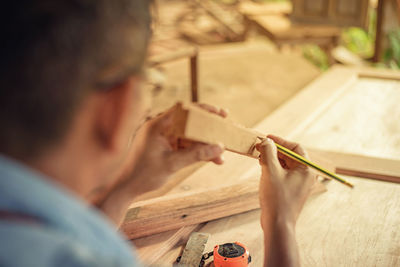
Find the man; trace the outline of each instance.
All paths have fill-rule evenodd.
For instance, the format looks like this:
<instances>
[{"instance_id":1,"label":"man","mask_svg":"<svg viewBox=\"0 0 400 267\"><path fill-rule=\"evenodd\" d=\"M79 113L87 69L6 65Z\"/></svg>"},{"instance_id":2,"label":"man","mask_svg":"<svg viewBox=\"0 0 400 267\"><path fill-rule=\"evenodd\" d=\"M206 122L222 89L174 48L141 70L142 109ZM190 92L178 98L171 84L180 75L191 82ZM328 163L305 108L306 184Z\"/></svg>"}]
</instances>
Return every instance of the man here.
<instances>
[{"instance_id":1,"label":"man","mask_svg":"<svg viewBox=\"0 0 400 267\"><path fill-rule=\"evenodd\" d=\"M167 113L145 123L147 112L145 92L141 90L142 70L150 34L150 19L148 2L144 0L51 0L31 1L9 1L2 9L1 24L2 41L0 51L1 55L0 142L0 266L141 266L131 248L116 231L130 202L140 194L157 188L165 182L170 174L196 161L211 161L222 165L223 146L218 145L192 144L189 148L175 151L161 133L171 124ZM298 266L299 260L294 235L295 222L314 180L308 169L284 157L278 159L274 141L304 155L301 147L271 135L267 140L257 146L262 155L260 159L263 172L260 185L261 223L265 233L266 266ZM205 109L225 117L227 112L203 104Z\"/></svg>"}]
</instances>

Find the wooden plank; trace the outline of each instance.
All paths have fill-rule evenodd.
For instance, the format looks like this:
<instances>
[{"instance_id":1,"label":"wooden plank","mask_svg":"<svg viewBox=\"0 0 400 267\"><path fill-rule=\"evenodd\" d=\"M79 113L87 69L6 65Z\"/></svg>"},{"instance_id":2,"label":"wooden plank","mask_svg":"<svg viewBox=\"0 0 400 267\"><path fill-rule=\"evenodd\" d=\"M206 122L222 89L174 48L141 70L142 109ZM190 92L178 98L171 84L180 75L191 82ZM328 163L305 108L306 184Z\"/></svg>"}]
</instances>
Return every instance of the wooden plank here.
<instances>
[{"instance_id":1,"label":"wooden plank","mask_svg":"<svg viewBox=\"0 0 400 267\"><path fill-rule=\"evenodd\" d=\"M395 160L384 158L373 157L339 152L327 151L308 149L312 153L319 155L323 158L330 160L335 167L335 172L338 174L348 175L357 177L361 177L385 181L392 182L400 183L400 160Z\"/></svg>"},{"instance_id":2,"label":"wooden plank","mask_svg":"<svg viewBox=\"0 0 400 267\"><path fill-rule=\"evenodd\" d=\"M366 67L362 67L356 70L359 77L360 78L368 78L385 79L389 80L398 81L400 80L400 74L398 70L386 69L379 69L379 71L378 72L376 68Z\"/></svg>"},{"instance_id":3,"label":"wooden plank","mask_svg":"<svg viewBox=\"0 0 400 267\"><path fill-rule=\"evenodd\" d=\"M190 225L196 224L259 208L258 186L259 182L258 179L248 179L245 183L241 183L236 185L210 190L204 190L182 194L162 197L135 203L130 206L127 213L123 224L121 228L127 237L131 239L142 237Z\"/></svg>"},{"instance_id":4,"label":"wooden plank","mask_svg":"<svg viewBox=\"0 0 400 267\"><path fill-rule=\"evenodd\" d=\"M259 208L259 177L248 179L236 185L221 187L217 189L199 191L164 196L148 200L136 202L129 207L123 224L121 229L129 239L136 239L172 230L178 229L182 227L189 226L252 210ZM316 183L312 189L311 194L316 194L326 191L325 186L320 183Z\"/></svg>"}]
</instances>

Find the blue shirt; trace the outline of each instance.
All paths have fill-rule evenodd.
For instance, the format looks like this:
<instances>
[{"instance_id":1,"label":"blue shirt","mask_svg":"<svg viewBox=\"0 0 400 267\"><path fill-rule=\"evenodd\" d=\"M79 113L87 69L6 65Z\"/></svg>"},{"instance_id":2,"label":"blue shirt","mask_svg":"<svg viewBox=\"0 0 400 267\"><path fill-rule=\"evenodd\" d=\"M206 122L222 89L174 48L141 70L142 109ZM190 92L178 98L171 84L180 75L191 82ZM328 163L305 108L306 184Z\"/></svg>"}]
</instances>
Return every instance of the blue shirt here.
<instances>
[{"instance_id":1,"label":"blue shirt","mask_svg":"<svg viewBox=\"0 0 400 267\"><path fill-rule=\"evenodd\" d=\"M0 218L0 266L25 267L75 266L79 267L96 266L141 266L136 259L132 248L115 229L111 223L99 212L59 185L46 178L41 174L15 161L0 155L0 211L27 215L37 219L38 223L34 223Z\"/></svg>"}]
</instances>

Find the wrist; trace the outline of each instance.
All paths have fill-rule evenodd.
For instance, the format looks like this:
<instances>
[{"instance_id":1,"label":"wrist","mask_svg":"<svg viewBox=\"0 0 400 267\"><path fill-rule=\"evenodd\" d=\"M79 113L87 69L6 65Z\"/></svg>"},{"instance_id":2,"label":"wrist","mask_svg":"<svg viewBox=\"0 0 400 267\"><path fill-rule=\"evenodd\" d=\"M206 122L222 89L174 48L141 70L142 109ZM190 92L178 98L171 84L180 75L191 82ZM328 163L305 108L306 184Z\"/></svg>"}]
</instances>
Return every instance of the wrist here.
<instances>
[{"instance_id":1,"label":"wrist","mask_svg":"<svg viewBox=\"0 0 400 267\"><path fill-rule=\"evenodd\" d=\"M274 210L276 211L270 210L267 212L263 211L261 214L261 225L264 231L270 231L277 228L282 227L294 228L296 224L296 219L293 213L290 208L286 207L283 207L279 209Z\"/></svg>"}]
</instances>

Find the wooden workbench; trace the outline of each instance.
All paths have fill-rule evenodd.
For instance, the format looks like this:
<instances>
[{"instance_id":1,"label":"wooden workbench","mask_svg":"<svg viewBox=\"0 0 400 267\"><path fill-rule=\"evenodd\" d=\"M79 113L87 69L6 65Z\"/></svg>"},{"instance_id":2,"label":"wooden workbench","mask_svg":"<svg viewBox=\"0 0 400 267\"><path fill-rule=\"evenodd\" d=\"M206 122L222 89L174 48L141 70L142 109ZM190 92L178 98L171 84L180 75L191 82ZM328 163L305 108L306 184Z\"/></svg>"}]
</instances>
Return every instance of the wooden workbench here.
<instances>
[{"instance_id":1,"label":"wooden workbench","mask_svg":"<svg viewBox=\"0 0 400 267\"><path fill-rule=\"evenodd\" d=\"M357 161L362 163L364 156L392 159L390 167L394 160L400 160L400 115L400 107L396 104L400 99L400 75L395 72L362 70L335 67L317 79L294 97L257 125L256 129L266 133L274 133L303 143L308 146L342 152L352 152ZM328 191L312 197L307 202L297 224L296 232L301 256L302 266L398 266L400 262L400 185L394 183L350 177L346 177L356 185L352 190L332 181L327 184ZM251 266L262 266L263 258L263 236L259 221L259 210L249 212L213 221L201 226L199 231L212 234L205 250L210 251L213 245L220 243L239 241L247 245L252 255L253 262ZM221 167L210 164L205 165L174 188L170 193L179 193L201 188L211 188L238 182L261 175L257 160L230 153L225 153L226 163ZM170 266L180 252L181 247L177 247L164 255L155 263L162 266ZM366 168L385 168L385 160L381 160L378 167L366 162ZM164 244L162 239L153 239L151 245ZM139 249L140 255L146 255L146 246Z\"/></svg>"}]
</instances>

